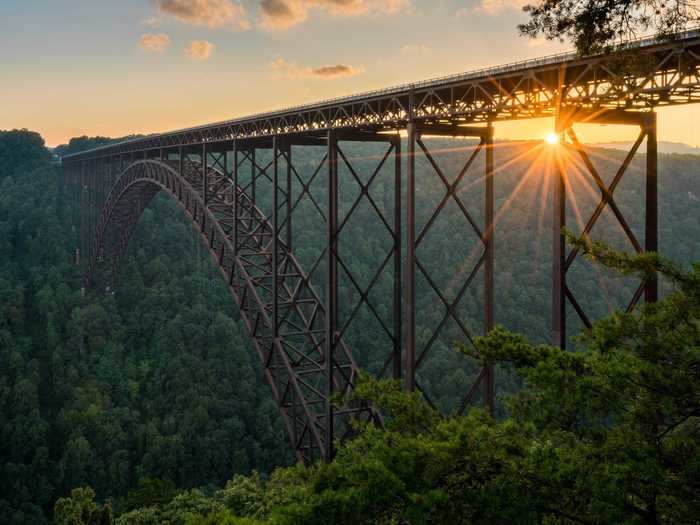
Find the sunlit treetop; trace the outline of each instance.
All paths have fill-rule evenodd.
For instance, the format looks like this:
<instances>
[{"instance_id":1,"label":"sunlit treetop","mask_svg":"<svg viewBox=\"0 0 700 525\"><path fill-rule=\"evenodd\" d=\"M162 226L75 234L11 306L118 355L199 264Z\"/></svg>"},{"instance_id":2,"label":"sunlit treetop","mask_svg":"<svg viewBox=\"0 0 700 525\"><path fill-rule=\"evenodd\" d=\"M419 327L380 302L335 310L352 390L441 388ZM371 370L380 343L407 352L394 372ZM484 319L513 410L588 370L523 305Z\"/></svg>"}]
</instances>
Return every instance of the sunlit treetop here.
<instances>
[{"instance_id":1,"label":"sunlit treetop","mask_svg":"<svg viewBox=\"0 0 700 525\"><path fill-rule=\"evenodd\" d=\"M539 0L523 8L530 16L529 22L519 25L519 29L522 34L532 37L542 36L550 40L571 40L580 54L587 54L601 51L609 46L651 33L659 34L663 38L698 24L700 20L700 10L695 0Z\"/></svg>"}]
</instances>

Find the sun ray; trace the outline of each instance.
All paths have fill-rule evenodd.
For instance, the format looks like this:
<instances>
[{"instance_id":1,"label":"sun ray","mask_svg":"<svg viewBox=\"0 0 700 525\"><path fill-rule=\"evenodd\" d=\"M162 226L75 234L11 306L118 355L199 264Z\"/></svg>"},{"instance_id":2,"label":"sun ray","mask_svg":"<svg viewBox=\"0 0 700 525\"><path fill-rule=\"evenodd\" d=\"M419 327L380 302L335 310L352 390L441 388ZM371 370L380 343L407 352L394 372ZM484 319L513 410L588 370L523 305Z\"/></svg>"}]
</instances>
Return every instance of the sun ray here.
<instances>
[{"instance_id":1,"label":"sun ray","mask_svg":"<svg viewBox=\"0 0 700 525\"><path fill-rule=\"evenodd\" d=\"M565 174L567 181L567 186L571 185L570 179L574 177L580 181L591 193L600 196L600 193L595 191L590 185L590 183L584 175L584 170L581 169L582 162L578 157L573 155L563 147L561 153L557 156L558 168ZM603 270L600 266L596 265L587 264L586 267L592 267L595 272L597 284L608 307L612 311L614 308L612 297L605 281ZM567 200L570 204L580 230L584 230L587 219L584 221L577 196L575 191L567 191ZM585 310L585 306L581 305Z\"/></svg>"}]
</instances>

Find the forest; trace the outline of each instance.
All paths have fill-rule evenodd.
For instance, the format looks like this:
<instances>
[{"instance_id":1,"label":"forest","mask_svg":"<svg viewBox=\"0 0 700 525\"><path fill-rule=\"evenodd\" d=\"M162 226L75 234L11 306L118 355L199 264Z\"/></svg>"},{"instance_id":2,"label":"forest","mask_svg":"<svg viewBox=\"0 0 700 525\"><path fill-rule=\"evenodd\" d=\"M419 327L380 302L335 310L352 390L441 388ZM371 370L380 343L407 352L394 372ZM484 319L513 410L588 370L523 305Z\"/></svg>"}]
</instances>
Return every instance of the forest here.
<instances>
[{"instance_id":1,"label":"forest","mask_svg":"<svg viewBox=\"0 0 700 525\"><path fill-rule=\"evenodd\" d=\"M549 218L545 169L533 169L547 153L534 143L497 143L497 173L496 294L498 330L470 346L455 325L446 329L418 374L422 385L446 418L416 395L403 394L396 383L368 378L358 387L357 398L374 403L387 415L386 428L365 427L331 465L295 466L278 415L233 302L205 248L173 200L160 195L141 217L114 293L82 289L82 276L74 261L81 212L61 179L61 169L39 135L24 129L0 133L0 522L81 524L230 523L694 523L700 513L698 442L700 346L700 268L691 264L700 259L700 157L668 154L660 157L660 258L623 256L618 250L630 251L612 217L604 215L591 237L608 245L582 247L591 253L572 269L578 298L600 322L573 343L583 351L566 353L544 345L549 329ZM430 266L445 296L455 297L468 272L476 241L458 207L451 202L427 235L417 255ZM391 242L372 208L364 203L343 234L340 250L350 271L366 286L377 270ZM346 338L364 369L376 373L387 351L387 339L374 313L363 307L351 324ZM495 420L476 407L463 416L453 415L480 362L498 362L499 411ZM324 233L309 199L304 200L294 224L298 258L307 269L318 256ZM642 196L644 156L639 154L615 197L638 236L643 225L636 213ZM649 266L663 274L663 301L630 314L611 313L625 304ZM424 159L418 165L419 223L423 226L445 190ZM436 138L428 143L445 172L454 177L476 144ZM419 280L419 342L425 346L444 312L425 282ZM389 324L392 272L383 270L371 295L383 320ZM458 193L465 202L481 202L483 159L480 155ZM392 214L391 171L384 169L368 190L383 211ZM477 335L481 321L478 283L457 308ZM382 152L357 144L346 152L362 174L370 174ZM582 177L571 179L581 200L570 210L572 229L576 234L576 212L589 215L595 203ZM608 181L625 153L600 149L593 158ZM107 143L110 139L80 137L52 152L61 155ZM345 214L358 194L357 184L343 171L340 206ZM348 276L340 276L344 319L358 299ZM308 183L318 158L302 153L296 157L303 181ZM326 183L319 177L309 186L321 203ZM323 264L311 279L323 283Z\"/></svg>"}]
</instances>

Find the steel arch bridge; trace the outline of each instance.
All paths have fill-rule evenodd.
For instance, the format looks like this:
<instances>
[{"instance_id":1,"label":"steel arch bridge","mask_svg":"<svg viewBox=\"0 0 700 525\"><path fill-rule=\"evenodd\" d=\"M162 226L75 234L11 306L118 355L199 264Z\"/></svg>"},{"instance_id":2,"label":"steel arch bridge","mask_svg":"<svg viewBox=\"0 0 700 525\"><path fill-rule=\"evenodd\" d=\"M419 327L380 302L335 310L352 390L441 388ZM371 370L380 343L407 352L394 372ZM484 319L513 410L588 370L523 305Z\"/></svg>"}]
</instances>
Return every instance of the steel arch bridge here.
<instances>
[{"instance_id":1,"label":"steel arch bridge","mask_svg":"<svg viewBox=\"0 0 700 525\"><path fill-rule=\"evenodd\" d=\"M62 158L65 180L75 190L82 213L80 257L87 285L115 279L139 216L158 192L166 192L181 206L206 243L237 304L278 405L291 444L301 460L332 459L335 440L348 436L353 419L381 421L372 407L354 406L350 399L359 368L346 341L349 326L362 307L374 314L389 342L380 373L402 380L407 390L422 390L419 374L448 322L454 324L465 340L494 327L495 219L493 129L498 121L552 116L567 148L580 158L600 199L580 233L587 236L604 211L610 211L637 252L658 250L656 107L700 102L700 32L690 31L669 42L641 39L612 54L583 57L565 54L391 88L110 145ZM460 279L456 297L446 295L418 253L431 227L449 205L456 206L478 245L478 255ZM562 232L571 188L563 165L552 183L552 342L565 346L567 310L589 327L592 322L566 278L580 251L567 249ZM390 248L368 283L362 283L346 264L339 247L348 223L361 205L375 212L378 226L390 239ZM640 131L611 183L604 182L574 130L575 123L629 125ZM644 141L647 149L644 203L644 240L638 239L615 201L614 192ZM292 224L301 202L315 208L325 231L325 247L311 267L301 268ZM462 170L453 179L444 172L424 136L472 137L477 145L464 157ZM424 222L416 218L416 160L424 161L445 193ZM426 339L416 336L417 279L435 294L444 314ZM476 399L494 409L494 371L485 365L465 387L460 412ZM459 188L473 171L477 157L483 166L483 199L464 203ZM379 316L372 295L382 273L391 270L390 320ZM371 190L381 171L390 171L391 207L376 203ZM309 179L302 177L292 153L310 149L322 152ZM371 143L380 151L369 167L346 153L353 143ZM483 313L481 329L473 330L463 318L460 303L478 301ZM346 320L339 315L339 281L343 278L356 292ZM657 282L640 282L627 308L632 309L642 299L656 301ZM351 206L341 209L338 190L346 178L357 184L357 196ZM633 67L621 65L628 50L643 58ZM322 261L326 268L320 288L312 279ZM323 199L310 187L321 179Z\"/></svg>"}]
</instances>

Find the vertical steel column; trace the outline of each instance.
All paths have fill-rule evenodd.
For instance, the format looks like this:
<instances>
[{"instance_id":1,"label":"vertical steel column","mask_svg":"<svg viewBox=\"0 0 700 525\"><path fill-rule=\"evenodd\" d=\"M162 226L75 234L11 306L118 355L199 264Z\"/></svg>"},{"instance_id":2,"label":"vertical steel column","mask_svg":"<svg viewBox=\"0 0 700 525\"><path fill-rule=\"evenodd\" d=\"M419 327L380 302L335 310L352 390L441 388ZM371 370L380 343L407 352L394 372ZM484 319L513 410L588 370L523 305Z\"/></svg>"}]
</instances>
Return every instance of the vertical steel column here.
<instances>
[{"instance_id":1,"label":"vertical steel column","mask_svg":"<svg viewBox=\"0 0 700 525\"><path fill-rule=\"evenodd\" d=\"M401 380L402 374L402 263L402 230L401 226L402 220L402 197L401 193L402 187L401 180L402 176L401 165L401 137L397 136L393 141L395 170L394 179L394 293L393 304L394 332L393 379Z\"/></svg>"},{"instance_id":2,"label":"vertical steel column","mask_svg":"<svg viewBox=\"0 0 700 525\"><path fill-rule=\"evenodd\" d=\"M645 252L658 252L658 180L657 123L656 113L651 112L647 115L645 126L647 141L646 166L646 191L645 204L646 208L645 221ZM658 298L658 278L655 276L647 282L645 289L645 299L646 303L656 302Z\"/></svg>"},{"instance_id":3,"label":"vertical steel column","mask_svg":"<svg viewBox=\"0 0 700 525\"><path fill-rule=\"evenodd\" d=\"M332 404L332 399L334 392L334 353L336 341L338 306L338 271L337 248L338 208L338 159L337 136L333 130L328 132L328 166L329 170L328 195L327 244L327 255L328 259L326 305L326 353L325 357L326 375L326 414L326 440L325 461L329 462L333 459L334 411Z\"/></svg>"},{"instance_id":4,"label":"vertical steel column","mask_svg":"<svg viewBox=\"0 0 700 525\"><path fill-rule=\"evenodd\" d=\"M221 162L223 165L223 171L224 179L226 180L230 180L228 168L228 150L225 144L223 146L224 150L222 154ZM224 203L226 198L225 194L224 193L224 199L223 197Z\"/></svg>"},{"instance_id":5,"label":"vertical steel column","mask_svg":"<svg viewBox=\"0 0 700 525\"><path fill-rule=\"evenodd\" d=\"M485 261L484 276L485 274L484 291L485 317L484 333L487 334L494 328L495 320L494 283L495 259L495 234L494 211L495 204L494 187L494 152L493 145L494 131L493 126L489 123L486 133L482 139L485 147L485 196L484 211ZM493 416L495 407L495 388L494 365L490 363L485 363L483 382L483 394L484 404Z\"/></svg>"},{"instance_id":6,"label":"vertical steel column","mask_svg":"<svg viewBox=\"0 0 700 525\"><path fill-rule=\"evenodd\" d=\"M184 164L183 147L179 145L178 154L179 175L182 179L184 176ZM182 197L182 184L179 184L180 200Z\"/></svg>"},{"instance_id":7,"label":"vertical steel column","mask_svg":"<svg viewBox=\"0 0 700 525\"><path fill-rule=\"evenodd\" d=\"M565 265L566 254L565 245L565 238L562 231L566 224L566 176L558 152L554 152L557 156L553 175L552 216L552 344L562 348L566 348L566 326ZM561 144L564 148L564 134L561 133Z\"/></svg>"},{"instance_id":8,"label":"vertical steel column","mask_svg":"<svg viewBox=\"0 0 700 525\"><path fill-rule=\"evenodd\" d=\"M99 185L98 190L98 197L96 213L95 220L95 229L99 221L101 212L104 201L104 197L105 189L107 181L111 175L111 157L107 156L104 160L104 163Z\"/></svg>"},{"instance_id":9,"label":"vertical steel column","mask_svg":"<svg viewBox=\"0 0 700 525\"><path fill-rule=\"evenodd\" d=\"M415 245L416 230L415 203L416 182L415 177L415 164L417 131L415 123L409 122L407 126L408 155L407 161L407 248L406 281L405 285L406 291L405 303L406 307L406 340L405 363L405 389L410 392L414 391L416 386L415 368L416 360L415 322L415 295L416 268Z\"/></svg>"},{"instance_id":10,"label":"vertical steel column","mask_svg":"<svg viewBox=\"0 0 700 525\"><path fill-rule=\"evenodd\" d=\"M233 247L234 251L233 256L234 258L238 256L238 219L239 215L238 206L238 188L239 184L238 177L238 169L239 165L238 156L238 141L234 139L233 142L233 170L232 174L233 178L233 233Z\"/></svg>"},{"instance_id":11,"label":"vertical steel column","mask_svg":"<svg viewBox=\"0 0 700 525\"><path fill-rule=\"evenodd\" d=\"M206 206L208 202L207 195L208 191L207 170L207 146L205 142L202 146L202 157L201 161L202 167L202 182L203 186L202 193L202 197L204 205Z\"/></svg>"},{"instance_id":12,"label":"vertical steel column","mask_svg":"<svg viewBox=\"0 0 700 525\"><path fill-rule=\"evenodd\" d=\"M256 149L254 144L251 144L249 152L251 163L251 193L250 197L253 205L257 205L256 196L257 165L256 164Z\"/></svg>"},{"instance_id":13,"label":"vertical steel column","mask_svg":"<svg viewBox=\"0 0 700 525\"><path fill-rule=\"evenodd\" d=\"M276 134L273 138L272 150L273 156L272 207L272 237L271 241L272 245L272 281L271 285L272 291L272 318L273 330L272 334L275 341L279 336L279 324L278 319L279 297L279 255L278 251L279 243L279 212L278 208L279 174L279 164L278 160L279 154L279 147L280 139Z\"/></svg>"},{"instance_id":14,"label":"vertical steel column","mask_svg":"<svg viewBox=\"0 0 700 525\"><path fill-rule=\"evenodd\" d=\"M114 165L114 157L110 155L109 168L109 173L106 187L105 188L105 194L104 199L106 200L107 197L111 188L114 183L115 174Z\"/></svg>"},{"instance_id":15,"label":"vertical steel column","mask_svg":"<svg viewBox=\"0 0 700 525\"><path fill-rule=\"evenodd\" d=\"M286 148L287 165L286 174L286 241L288 253L292 254L292 147L291 142Z\"/></svg>"}]
</instances>

